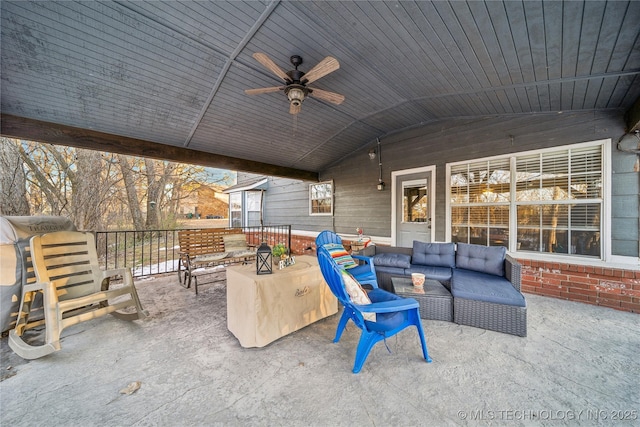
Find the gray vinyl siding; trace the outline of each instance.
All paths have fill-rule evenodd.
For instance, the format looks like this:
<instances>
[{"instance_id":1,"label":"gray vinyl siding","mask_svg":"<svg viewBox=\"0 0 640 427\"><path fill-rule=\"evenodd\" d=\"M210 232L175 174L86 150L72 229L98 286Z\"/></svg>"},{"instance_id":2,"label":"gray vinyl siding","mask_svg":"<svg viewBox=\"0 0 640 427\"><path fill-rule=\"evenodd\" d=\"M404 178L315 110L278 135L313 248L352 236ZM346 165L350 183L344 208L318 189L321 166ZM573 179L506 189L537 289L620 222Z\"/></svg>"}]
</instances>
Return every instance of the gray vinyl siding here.
<instances>
[{"instance_id":1,"label":"gray vinyl siding","mask_svg":"<svg viewBox=\"0 0 640 427\"><path fill-rule=\"evenodd\" d=\"M264 210L264 225L291 225L295 230L316 231L332 228L333 217L329 215L309 215L309 186L312 182L291 179L268 177L268 188L265 193ZM248 173L238 172L236 181L240 184L254 180L258 175Z\"/></svg>"},{"instance_id":2,"label":"gray vinyl siding","mask_svg":"<svg viewBox=\"0 0 640 427\"><path fill-rule=\"evenodd\" d=\"M611 242L613 255L638 257L638 196L640 192L639 173L634 170L636 155L620 152L615 145L624 131L623 113L616 111L595 112L591 111L460 119L451 119L409 130L381 139L382 155L382 178L386 185L385 191L377 191L378 175L378 158L370 160L366 152L375 147L374 142L321 173L319 179L334 181L334 218L313 216L308 215L308 182L271 178L266 196L265 224L292 224L295 229L318 231L327 228L340 233L355 234L355 227L363 227L367 235L391 237L391 171L436 165L435 236L436 241L444 241L447 185L446 168L447 163L610 138L612 139L612 228Z\"/></svg>"}]
</instances>

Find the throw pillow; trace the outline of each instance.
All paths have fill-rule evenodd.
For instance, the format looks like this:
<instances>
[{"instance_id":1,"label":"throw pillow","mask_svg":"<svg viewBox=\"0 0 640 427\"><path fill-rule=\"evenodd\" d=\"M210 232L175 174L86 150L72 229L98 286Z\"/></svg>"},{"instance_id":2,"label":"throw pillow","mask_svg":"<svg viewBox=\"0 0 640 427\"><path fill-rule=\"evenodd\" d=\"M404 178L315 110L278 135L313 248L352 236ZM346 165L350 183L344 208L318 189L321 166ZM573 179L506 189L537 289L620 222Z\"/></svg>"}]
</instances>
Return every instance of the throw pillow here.
<instances>
[{"instance_id":1,"label":"throw pillow","mask_svg":"<svg viewBox=\"0 0 640 427\"><path fill-rule=\"evenodd\" d=\"M345 249L342 244L329 243L322 246L324 247L331 256L334 262L339 266L346 269L352 268L358 266L358 265L351 256Z\"/></svg>"},{"instance_id":2,"label":"throw pillow","mask_svg":"<svg viewBox=\"0 0 640 427\"><path fill-rule=\"evenodd\" d=\"M361 305L366 305L371 304L371 301L364 290L362 288L359 282L348 272L344 270L341 270L343 281L345 285L346 290L349 295L350 299L354 304ZM374 321L376 320L376 313L362 313L365 320Z\"/></svg>"}]
</instances>

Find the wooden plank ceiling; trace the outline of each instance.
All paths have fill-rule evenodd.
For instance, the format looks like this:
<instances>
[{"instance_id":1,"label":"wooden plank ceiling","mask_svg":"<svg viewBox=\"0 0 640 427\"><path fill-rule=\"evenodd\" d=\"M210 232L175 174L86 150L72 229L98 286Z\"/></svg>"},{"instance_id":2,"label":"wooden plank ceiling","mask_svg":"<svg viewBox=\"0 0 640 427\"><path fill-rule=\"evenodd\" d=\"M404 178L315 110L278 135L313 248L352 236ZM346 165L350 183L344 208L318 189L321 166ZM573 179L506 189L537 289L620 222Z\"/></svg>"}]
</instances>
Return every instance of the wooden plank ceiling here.
<instances>
[{"instance_id":1,"label":"wooden plank ceiling","mask_svg":"<svg viewBox=\"0 0 640 427\"><path fill-rule=\"evenodd\" d=\"M629 110L640 95L640 1L600 1L342 2L252 1L248 2L12 1L1 1L1 104L4 136L38 137L28 131L31 118L46 129L46 123L91 130L74 144L91 146L91 135L127 137L110 148L123 151L136 140L161 144L155 155L178 159L180 149L196 150L190 157L211 165L271 174L307 178L381 138L400 130L443 119L495 115L512 115L575 110ZM307 71L329 54L340 61L340 69L309 85L345 95L346 99L340 106L307 97L298 116L290 116L288 101L282 92L248 96L243 89L282 85L280 80L251 57L254 52L263 52L285 71L292 69L290 55L303 56L302 71ZM71 146L74 132L68 132L54 142L68 138ZM24 126L12 125L17 116Z\"/></svg>"}]
</instances>

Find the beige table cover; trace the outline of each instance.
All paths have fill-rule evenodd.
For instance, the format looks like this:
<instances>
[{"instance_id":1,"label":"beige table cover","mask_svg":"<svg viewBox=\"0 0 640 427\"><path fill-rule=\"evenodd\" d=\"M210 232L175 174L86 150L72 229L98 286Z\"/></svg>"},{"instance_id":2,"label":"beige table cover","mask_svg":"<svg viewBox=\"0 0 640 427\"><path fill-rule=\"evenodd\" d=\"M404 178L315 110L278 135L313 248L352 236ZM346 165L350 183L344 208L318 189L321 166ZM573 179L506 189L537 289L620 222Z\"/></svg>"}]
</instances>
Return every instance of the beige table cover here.
<instances>
[{"instance_id":1,"label":"beige table cover","mask_svg":"<svg viewBox=\"0 0 640 427\"><path fill-rule=\"evenodd\" d=\"M311 256L296 256L296 264L280 270L275 266L272 274L258 275L254 264L232 266L227 268L227 327L238 339L242 347L262 347L281 337L298 330L316 321L336 313L338 309L337 300L322 277L316 257Z\"/></svg>"}]
</instances>

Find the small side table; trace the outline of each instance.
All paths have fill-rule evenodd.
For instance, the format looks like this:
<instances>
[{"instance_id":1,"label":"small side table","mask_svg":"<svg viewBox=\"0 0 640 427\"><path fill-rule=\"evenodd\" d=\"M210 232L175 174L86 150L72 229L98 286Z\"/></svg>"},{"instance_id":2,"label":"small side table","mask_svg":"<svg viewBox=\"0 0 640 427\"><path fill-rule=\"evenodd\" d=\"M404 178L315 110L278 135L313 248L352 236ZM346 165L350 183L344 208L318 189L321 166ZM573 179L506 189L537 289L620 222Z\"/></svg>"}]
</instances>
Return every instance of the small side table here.
<instances>
[{"instance_id":1,"label":"small side table","mask_svg":"<svg viewBox=\"0 0 640 427\"><path fill-rule=\"evenodd\" d=\"M351 242L350 247L353 255L360 253L359 252L364 249L365 245L363 242Z\"/></svg>"},{"instance_id":2,"label":"small side table","mask_svg":"<svg viewBox=\"0 0 640 427\"><path fill-rule=\"evenodd\" d=\"M417 291L410 278L404 277L392 277L391 280L397 294L404 297L413 298L417 300L420 306L419 310L421 318L425 319L436 320L453 321L453 303L452 296L448 290L438 281L430 279L425 280L422 291Z\"/></svg>"}]
</instances>

